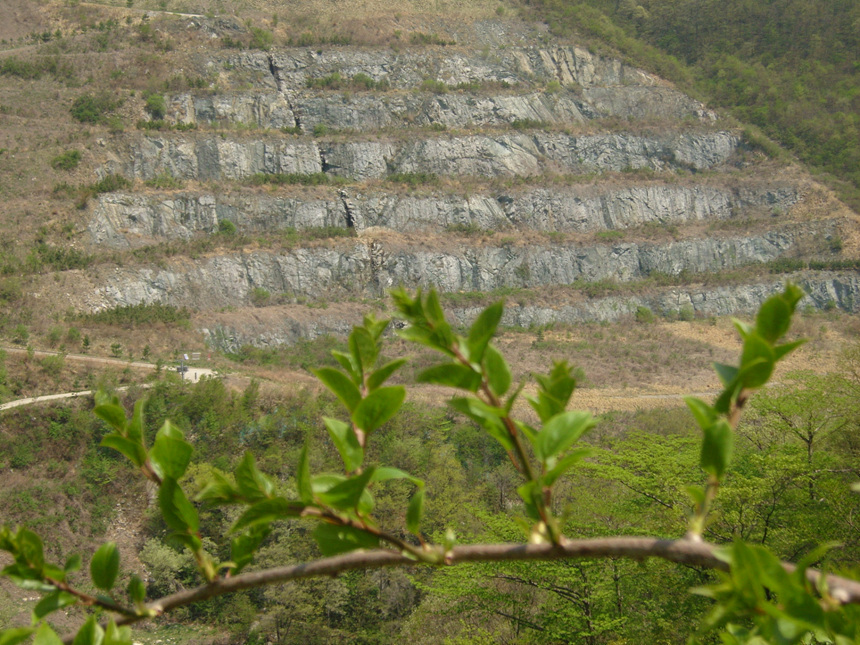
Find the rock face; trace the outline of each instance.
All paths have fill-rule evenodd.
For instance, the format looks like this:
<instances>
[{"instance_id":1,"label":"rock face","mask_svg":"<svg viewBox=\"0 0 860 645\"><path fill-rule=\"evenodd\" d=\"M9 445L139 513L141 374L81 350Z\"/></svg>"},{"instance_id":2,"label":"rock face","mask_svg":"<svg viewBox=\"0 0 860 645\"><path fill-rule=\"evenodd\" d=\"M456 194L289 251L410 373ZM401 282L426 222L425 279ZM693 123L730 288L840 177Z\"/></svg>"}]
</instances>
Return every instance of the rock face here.
<instances>
[{"instance_id":1,"label":"rock face","mask_svg":"<svg viewBox=\"0 0 860 645\"><path fill-rule=\"evenodd\" d=\"M773 280L763 283L730 287L702 288L682 287L664 290L654 295L578 299L551 307L528 304L507 303L502 325L527 328L540 327L554 323L571 324L613 322L633 318L640 307L648 308L657 315L676 316L684 310L700 317L753 314L768 297L784 288L784 280ZM352 324L360 324L359 316L345 316L339 312L317 311L310 315L299 306L278 308L278 315L257 323L252 319L240 325L226 322L216 315L203 332L209 344L223 351L235 352L245 345L268 347L294 343L327 335L347 335ZM808 293L798 306L820 309L836 307L852 313L860 312L860 279L855 275L820 274L797 276L797 283ZM452 322L464 326L471 325L482 309L474 307L449 309Z\"/></svg>"},{"instance_id":2,"label":"rock face","mask_svg":"<svg viewBox=\"0 0 860 645\"><path fill-rule=\"evenodd\" d=\"M645 169L654 171L677 170L707 170L726 163L738 147L739 139L728 131L646 137L624 134L604 134L581 136L545 133L433 138L402 142L393 141L297 142L291 139L227 139L215 136L148 136L132 141L125 156L129 161L108 163L106 170L145 180L166 174L181 180L243 180L258 174L312 174L322 172L355 180L378 179L393 173L424 173L489 177L526 177L553 171L585 173Z\"/></svg>"},{"instance_id":3,"label":"rock face","mask_svg":"<svg viewBox=\"0 0 860 645\"><path fill-rule=\"evenodd\" d=\"M507 37L502 22L483 31L494 34L493 45L391 49L340 48L220 53L210 61L225 89L168 95L166 120L174 130L113 135L99 174L119 173L136 182L133 190L98 196L89 213L89 231L94 245L123 249L216 235L223 229L254 237L254 248L238 249L223 236L211 239L206 254L89 273L81 280L80 307L92 309L157 302L196 307L203 312L250 305L255 293L270 293L272 301L379 297L393 285L432 287L448 292L567 286L569 297L551 308L527 304L508 308L505 324L529 326L556 321L616 320L643 306L662 312L688 307L706 316L750 311L778 286L776 281L727 287L667 290L654 294L588 300L576 291L581 285L606 280L624 283L654 275L693 275L786 259L830 256L841 247L839 225L831 218L827 198L808 199L814 185L750 150L738 133L720 124L715 114L657 77L574 46L536 45ZM226 350L243 343L272 344L347 329L350 321L335 310L311 315L288 307L274 329L220 322L205 325L211 342ZM849 276L805 274L811 306L838 306L854 311L858 280ZM180 190L154 190L168 176ZM454 314L464 324L477 315L474 309Z\"/></svg>"},{"instance_id":4,"label":"rock face","mask_svg":"<svg viewBox=\"0 0 860 645\"><path fill-rule=\"evenodd\" d=\"M327 227L352 228L360 232L373 226L404 232L430 231L440 233L453 228L489 230L528 229L546 232L585 232L619 230L646 225L677 225L690 222L724 220L755 208L786 213L801 197L793 186L741 187L732 188L651 184L638 186L548 189L544 188L487 195L466 196L447 194L421 196L374 191L363 192L352 188L332 189L327 196L303 195L281 197L255 193L240 195L181 193L154 195L115 193L100 196L90 221L90 232L95 242L117 248L134 247L163 240L189 239L198 234L217 233L221 220L231 221L241 232L258 233L288 228L301 229Z\"/></svg>"},{"instance_id":5,"label":"rock face","mask_svg":"<svg viewBox=\"0 0 860 645\"><path fill-rule=\"evenodd\" d=\"M618 243L585 246L559 245L460 246L446 249L403 248L373 238L345 242L330 248L301 248L283 252L259 251L228 254L197 260L190 265L185 261L165 263L159 268L120 268L105 276L100 295L104 306L148 304L162 301L179 307L191 302L211 308L250 303L255 289L264 289L271 294L336 299L350 295L363 297L382 296L385 290L403 284L450 292L487 291L508 287L534 288L609 280L624 282L643 278L653 273L672 276L711 272L771 261L790 253L811 237L826 237L829 232L784 229L757 236L698 239L661 244Z\"/></svg>"}]
</instances>

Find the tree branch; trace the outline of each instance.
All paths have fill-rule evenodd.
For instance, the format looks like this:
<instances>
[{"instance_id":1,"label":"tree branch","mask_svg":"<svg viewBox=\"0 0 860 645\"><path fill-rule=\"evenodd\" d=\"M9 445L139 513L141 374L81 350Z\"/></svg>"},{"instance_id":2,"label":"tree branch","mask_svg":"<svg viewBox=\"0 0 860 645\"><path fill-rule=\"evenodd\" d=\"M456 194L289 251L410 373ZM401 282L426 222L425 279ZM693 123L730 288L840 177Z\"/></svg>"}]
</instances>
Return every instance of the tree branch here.
<instances>
[{"instance_id":1,"label":"tree branch","mask_svg":"<svg viewBox=\"0 0 860 645\"><path fill-rule=\"evenodd\" d=\"M450 565L468 562L487 562L622 557L638 560L655 557L678 563L728 571L728 565L714 554L715 545L699 541L658 539L649 537L608 537L594 539L568 540L559 545L545 544L486 544L457 546L446 554L445 561ZM355 552L305 563L246 573L217 580L190 590L184 590L149 603L146 608L152 615L160 615L180 607L232 592L307 578L336 575L351 570L416 565L420 563L398 552L385 550ZM839 602L845 604L860 604L860 582L828 574L826 579L831 595ZM116 624L125 625L148 619L149 615L122 617ZM811 582L816 585L823 574L814 570L807 570L806 577ZM74 635L66 635L62 641L70 645L74 639ZM794 571L794 564L783 563L787 571Z\"/></svg>"}]
</instances>

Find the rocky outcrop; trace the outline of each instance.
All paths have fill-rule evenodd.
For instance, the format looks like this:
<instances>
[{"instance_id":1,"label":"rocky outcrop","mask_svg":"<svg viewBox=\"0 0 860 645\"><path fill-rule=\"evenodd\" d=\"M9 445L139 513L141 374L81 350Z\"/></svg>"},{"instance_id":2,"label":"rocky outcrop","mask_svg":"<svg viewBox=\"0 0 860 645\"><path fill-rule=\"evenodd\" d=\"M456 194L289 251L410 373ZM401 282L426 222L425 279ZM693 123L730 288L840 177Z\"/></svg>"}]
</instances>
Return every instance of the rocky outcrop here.
<instances>
[{"instance_id":1,"label":"rocky outcrop","mask_svg":"<svg viewBox=\"0 0 860 645\"><path fill-rule=\"evenodd\" d=\"M561 302L552 307L508 301L502 321L503 325L530 328L556 324L574 324L616 321L633 318L640 307L646 307L659 316L674 318L683 310L699 317L753 314L768 297L784 288L785 280L775 279L767 282L729 287L681 287L665 289L653 294L587 299L572 291L569 302ZM360 324L360 313L313 309L294 305L276 308L271 315L258 319L251 317L241 323L226 320L224 316L213 315L202 330L209 344L222 351L235 352L245 345L264 347L292 344L326 335L347 336L352 324ZM850 313L860 312L860 278L854 274L825 274L791 275L791 280L799 285L807 294L799 304L800 308L830 309L837 308ZM461 326L469 326L481 311L479 307L447 308L453 322Z\"/></svg>"},{"instance_id":2,"label":"rocky outcrop","mask_svg":"<svg viewBox=\"0 0 860 645\"><path fill-rule=\"evenodd\" d=\"M273 92L252 95L236 93L211 96L186 94L172 95L167 115L171 122L221 127L242 126L277 129L299 126L303 132L312 133L317 126L324 126L333 131L371 131L386 128L416 126L439 126L457 128L513 125L517 127L574 124L605 117L621 117L627 119L679 119L698 115L698 111L678 100L678 93L665 87L594 87L580 92L549 93L544 91L519 94L476 96L461 92L438 94L423 92L384 92L380 94L358 91L331 93L322 96L319 92L295 91L284 94Z\"/></svg>"},{"instance_id":3,"label":"rocky outcrop","mask_svg":"<svg viewBox=\"0 0 860 645\"><path fill-rule=\"evenodd\" d=\"M159 302L180 306L192 302L207 309L247 303L256 287L272 293L338 300L348 294L363 296L381 296L386 289L400 285L434 287L446 292L488 291L505 287L533 288L604 280L631 281L656 273L673 275L709 272L766 262L783 256L801 244L808 244L812 230L781 230L758 236L698 239L661 244L620 243L611 245L546 245L470 246L464 242L435 250L372 238L346 242L334 247L301 248L283 252L261 251L228 254L148 268L120 268L104 276L90 301L98 308Z\"/></svg>"},{"instance_id":4,"label":"rocky outcrop","mask_svg":"<svg viewBox=\"0 0 860 645\"><path fill-rule=\"evenodd\" d=\"M383 141L309 142L283 138L250 139L217 137L212 135L191 137L179 135L145 136L131 141L126 154L105 165L102 173L119 172L127 176L147 180L166 173L178 179L214 180L225 179L241 180L257 174L309 174L325 172L358 180L384 177L390 173L432 173L442 175L469 175L491 177L533 176L547 171L576 172L600 172L630 169L671 170L706 170L726 164L740 143L738 137L728 132L670 133L660 136L642 136L627 134L603 134L582 136L538 132L490 136L438 137L407 141Z\"/></svg>"},{"instance_id":5,"label":"rocky outcrop","mask_svg":"<svg viewBox=\"0 0 860 645\"><path fill-rule=\"evenodd\" d=\"M88 227L94 243L118 248L134 247L170 239L191 239L194 235L217 233L220 221L229 220L243 233L258 233L288 228L351 227L360 232L375 226L403 232L431 231L439 233L458 228L493 231L509 229L567 232L586 232L623 229L650 224L677 225L695 221L713 221L739 217L753 209L767 209L788 214L799 198L797 190L789 185L720 187L650 183L615 187L579 186L512 191L493 195L418 195L373 191L359 191L349 187L328 190L328 196L320 197L319 192L286 196L273 196L259 193L229 194L183 192L154 195L115 193L99 196Z\"/></svg>"}]
</instances>

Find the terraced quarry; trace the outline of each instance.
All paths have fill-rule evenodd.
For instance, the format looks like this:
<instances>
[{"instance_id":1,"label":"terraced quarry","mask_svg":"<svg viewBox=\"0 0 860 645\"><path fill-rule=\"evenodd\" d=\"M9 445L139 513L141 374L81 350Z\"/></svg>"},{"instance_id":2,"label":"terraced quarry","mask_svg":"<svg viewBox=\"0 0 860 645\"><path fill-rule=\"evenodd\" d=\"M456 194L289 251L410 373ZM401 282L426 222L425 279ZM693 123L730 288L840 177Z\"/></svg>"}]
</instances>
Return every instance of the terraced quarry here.
<instances>
[{"instance_id":1,"label":"terraced quarry","mask_svg":"<svg viewBox=\"0 0 860 645\"><path fill-rule=\"evenodd\" d=\"M369 306L384 307L385 289L399 285L435 287L447 295L454 317L466 324L490 297L509 296L505 324L521 327L629 319L644 308L668 318L750 313L789 277L810 293L804 307L858 310L856 216L797 168L768 158L745 138L742 129L652 75L573 43L555 41L541 27L510 19L434 20L432 35L415 28L385 44L273 46L267 51L217 47L254 32L235 18L136 13L92 5L95 16L115 15L115 42L106 53L88 52L89 65L107 64L115 46L111 86L122 103L112 126L102 121L82 134L89 142L77 177L106 179L109 189L50 220L36 237L50 248L66 244L59 231L92 260L83 268L30 276L30 290L56 311L97 312L120 306L158 303L193 309L193 325L214 349L235 351L243 345L272 346L346 331ZM42 118L57 118L70 142L82 132L67 114L44 105ZM159 59L132 54L159 39L176 39ZM160 85L118 67L125 57L138 73L177 74ZM21 109L0 119L26 126L29 115ZM155 111L146 101L154 94L162 104ZM62 203L62 189L55 186L51 200ZM80 95L68 82L63 97Z\"/></svg>"}]
</instances>

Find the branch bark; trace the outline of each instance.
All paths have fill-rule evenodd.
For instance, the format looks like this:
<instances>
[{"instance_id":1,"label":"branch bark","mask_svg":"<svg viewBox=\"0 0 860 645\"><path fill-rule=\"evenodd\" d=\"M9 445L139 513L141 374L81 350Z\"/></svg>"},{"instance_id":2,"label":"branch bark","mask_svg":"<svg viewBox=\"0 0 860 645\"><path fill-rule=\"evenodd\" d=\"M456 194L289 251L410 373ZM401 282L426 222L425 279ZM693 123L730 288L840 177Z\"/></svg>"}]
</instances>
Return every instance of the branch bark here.
<instances>
[{"instance_id":1,"label":"branch bark","mask_svg":"<svg viewBox=\"0 0 860 645\"><path fill-rule=\"evenodd\" d=\"M608 537L594 539L568 540L561 544L485 544L457 546L446 554L446 564L451 565L468 562L547 560L574 558L592 559L614 557L623 557L638 560L654 557L677 563L727 571L729 566L713 553L717 545L695 540L671 540L646 537ZM307 578L337 575L347 571L359 569L375 569L394 566L414 566L422 564L397 551L381 550L361 551L299 564L245 573L170 595L147 604L146 608L157 616L177 608L232 592ZM831 595L842 604L860 604L860 582L827 574L826 581ZM145 620L150 616L128 616L117 621L117 625L126 625ZM816 585L823 574L815 570L807 570L806 577ZM74 634L63 637L63 643L71 644L74 639ZM783 563L787 571L794 571L794 564Z\"/></svg>"}]
</instances>

